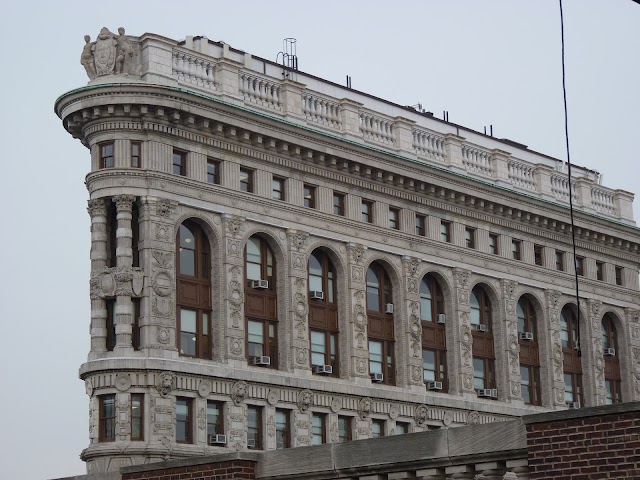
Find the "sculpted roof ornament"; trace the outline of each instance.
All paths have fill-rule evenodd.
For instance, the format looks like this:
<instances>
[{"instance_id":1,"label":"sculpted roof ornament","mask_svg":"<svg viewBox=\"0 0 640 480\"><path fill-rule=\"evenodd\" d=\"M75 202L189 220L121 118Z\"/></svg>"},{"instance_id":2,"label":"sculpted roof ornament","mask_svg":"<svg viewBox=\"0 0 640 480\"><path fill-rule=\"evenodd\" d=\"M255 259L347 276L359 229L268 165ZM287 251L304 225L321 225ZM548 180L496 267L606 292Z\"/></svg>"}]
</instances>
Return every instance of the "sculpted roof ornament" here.
<instances>
[{"instance_id":1,"label":"sculpted roof ornament","mask_svg":"<svg viewBox=\"0 0 640 480\"><path fill-rule=\"evenodd\" d=\"M125 29L122 27L118 28L118 35L111 33L107 27L103 27L94 42L91 42L91 38L88 34L84 36L85 43L81 56L80 62L84 67L89 79L93 80L98 77L109 75L118 75L122 76L137 75L140 69L139 64L139 54L137 46L133 44L125 34Z\"/></svg>"}]
</instances>

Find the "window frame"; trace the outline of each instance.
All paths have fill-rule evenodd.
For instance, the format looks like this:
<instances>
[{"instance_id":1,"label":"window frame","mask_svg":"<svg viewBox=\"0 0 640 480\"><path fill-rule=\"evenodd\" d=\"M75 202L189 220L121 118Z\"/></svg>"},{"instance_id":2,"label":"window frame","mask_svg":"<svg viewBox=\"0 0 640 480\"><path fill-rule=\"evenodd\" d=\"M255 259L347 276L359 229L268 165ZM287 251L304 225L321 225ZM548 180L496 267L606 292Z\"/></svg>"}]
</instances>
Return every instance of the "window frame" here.
<instances>
[{"instance_id":1,"label":"window frame","mask_svg":"<svg viewBox=\"0 0 640 480\"><path fill-rule=\"evenodd\" d=\"M440 222L440 240L443 242L447 243L451 243L452 239L451 236L451 228L452 224L450 221L442 220Z\"/></svg>"},{"instance_id":2,"label":"window frame","mask_svg":"<svg viewBox=\"0 0 640 480\"><path fill-rule=\"evenodd\" d=\"M243 167L239 168L239 190L246 193L254 193L254 174L255 170ZM243 174L247 175L246 176L246 183L243 179Z\"/></svg>"},{"instance_id":3,"label":"window frame","mask_svg":"<svg viewBox=\"0 0 640 480\"><path fill-rule=\"evenodd\" d=\"M374 212L374 201L364 200L364 198L361 202L361 221L369 224L373 224ZM365 206L367 211L365 213Z\"/></svg>"},{"instance_id":4,"label":"window frame","mask_svg":"<svg viewBox=\"0 0 640 480\"><path fill-rule=\"evenodd\" d=\"M345 194L333 191L332 199L333 205L332 209L334 215L345 216ZM337 204L335 203L337 199Z\"/></svg>"},{"instance_id":5,"label":"window frame","mask_svg":"<svg viewBox=\"0 0 640 480\"><path fill-rule=\"evenodd\" d=\"M220 175L221 161L214 159L210 157L207 157L207 183L213 185L220 185ZM213 166L214 173L210 173L210 166Z\"/></svg>"},{"instance_id":6,"label":"window frame","mask_svg":"<svg viewBox=\"0 0 640 480\"><path fill-rule=\"evenodd\" d=\"M132 393L131 396L130 408L131 428L130 437L131 441L144 441L144 398L144 394L140 393ZM136 420L139 422L139 430L140 434L138 436L134 436L134 424ZM136 415L134 415L134 403L136 403L134 399L136 399L139 406L139 413Z\"/></svg>"},{"instance_id":7,"label":"window frame","mask_svg":"<svg viewBox=\"0 0 640 480\"><path fill-rule=\"evenodd\" d=\"M471 227L465 227L464 237L465 241L465 246L466 248L475 249L476 247L476 243L475 239L476 235L476 229Z\"/></svg>"},{"instance_id":8,"label":"window frame","mask_svg":"<svg viewBox=\"0 0 640 480\"><path fill-rule=\"evenodd\" d=\"M103 142L98 144L99 169L115 168L115 146L113 141L108 142ZM111 155L106 154L104 150L109 147L111 148ZM108 166L106 160L106 159L110 159Z\"/></svg>"},{"instance_id":9,"label":"window frame","mask_svg":"<svg viewBox=\"0 0 640 480\"><path fill-rule=\"evenodd\" d=\"M117 336L115 331L116 323L116 298L109 298L105 300L106 314L106 347L107 351L114 351L115 347L117 343Z\"/></svg>"},{"instance_id":10,"label":"window frame","mask_svg":"<svg viewBox=\"0 0 640 480\"><path fill-rule=\"evenodd\" d=\"M176 397L176 434L175 432L176 443L187 444L191 444L194 442L193 427L193 399L189 397ZM186 420L183 421L178 419L178 402L186 404L187 412L186 416ZM185 426L185 439L178 439L178 424L182 422Z\"/></svg>"},{"instance_id":11,"label":"window frame","mask_svg":"<svg viewBox=\"0 0 640 480\"><path fill-rule=\"evenodd\" d=\"M521 261L522 259L522 241L518 239L512 239L511 246L512 257L514 260Z\"/></svg>"},{"instance_id":12,"label":"window frame","mask_svg":"<svg viewBox=\"0 0 640 480\"><path fill-rule=\"evenodd\" d=\"M386 421L383 419L372 418L374 419L371 419L372 424L371 433L371 438L380 438L385 437L385 431ZM380 430L380 435L374 436L373 424L379 426Z\"/></svg>"},{"instance_id":13,"label":"window frame","mask_svg":"<svg viewBox=\"0 0 640 480\"><path fill-rule=\"evenodd\" d=\"M316 193L317 189L316 186L308 184L303 184L303 206L306 208L316 209Z\"/></svg>"},{"instance_id":14,"label":"window frame","mask_svg":"<svg viewBox=\"0 0 640 480\"><path fill-rule=\"evenodd\" d=\"M556 249L555 254L555 269L558 271L565 271L565 252Z\"/></svg>"},{"instance_id":15,"label":"window frame","mask_svg":"<svg viewBox=\"0 0 640 480\"><path fill-rule=\"evenodd\" d=\"M313 412L311 416L311 445L321 445L327 443L326 426L326 420L327 418L326 414L319 412ZM320 433L318 434L315 432L316 426L313 421L317 419L320 423ZM320 443L315 443L315 441L318 436L320 437Z\"/></svg>"},{"instance_id":16,"label":"window frame","mask_svg":"<svg viewBox=\"0 0 640 480\"><path fill-rule=\"evenodd\" d=\"M575 266L576 274L579 276L584 276L585 270L584 272L585 257L580 256L576 256L575 259Z\"/></svg>"},{"instance_id":17,"label":"window frame","mask_svg":"<svg viewBox=\"0 0 640 480\"><path fill-rule=\"evenodd\" d=\"M416 214L415 219L415 234L419 236L426 236L426 215Z\"/></svg>"},{"instance_id":18,"label":"window frame","mask_svg":"<svg viewBox=\"0 0 640 480\"><path fill-rule=\"evenodd\" d=\"M276 200L286 201L286 178L277 176L272 176L272 198Z\"/></svg>"},{"instance_id":19,"label":"window frame","mask_svg":"<svg viewBox=\"0 0 640 480\"><path fill-rule=\"evenodd\" d=\"M131 168L142 168L142 141L130 141L130 164ZM137 147L138 150L137 155L134 155L134 147ZM134 158L137 158L137 165L134 161Z\"/></svg>"},{"instance_id":20,"label":"window frame","mask_svg":"<svg viewBox=\"0 0 640 480\"><path fill-rule=\"evenodd\" d=\"M247 405L247 440L251 439L250 433L255 430L255 437L253 438L255 441L255 446L250 448L257 450L262 450L264 445L263 430L262 420L263 416L263 407L256 405ZM251 411L255 412L256 422L255 428L250 425L251 417L250 413Z\"/></svg>"},{"instance_id":21,"label":"window frame","mask_svg":"<svg viewBox=\"0 0 640 480\"><path fill-rule=\"evenodd\" d=\"M353 417L344 415L338 415L338 443L343 443L348 441L352 441L353 436L352 433ZM343 419L345 428L344 431L346 434L346 436L342 435L341 425L340 423Z\"/></svg>"},{"instance_id":22,"label":"window frame","mask_svg":"<svg viewBox=\"0 0 640 480\"><path fill-rule=\"evenodd\" d=\"M174 148L172 155L172 174L178 176L187 176L187 164L188 152L186 151ZM176 158L180 158L180 163L176 163ZM178 168L176 172L176 167Z\"/></svg>"},{"instance_id":23,"label":"window frame","mask_svg":"<svg viewBox=\"0 0 640 480\"><path fill-rule=\"evenodd\" d=\"M538 266L544 266L544 246L540 245L534 244L534 264Z\"/></svg>"},{"instance_id":24,"label":"window frame","mask_svg":"<svg viewBox=\"0 0 640 480\"><path fill-rule=\"evenodd\" d=\"M206 404L206 433L207 437L206 442L209 446L209 441L208 439L209 435L225 435L225 426L224 403L223 401L206 399ZM210 422L209 407L211 406L216 406L219 412L215 422ZM210 429L215 429L215 434L210 434Z\"/></svg>"},{"instance_id":25,"label":"window frame","mask_svg":"<svg viewBox=\"0 0 640 480\"><path fill-rule=\"evenodd\" d=\"M615 282L616 286L624 286L624 267L620 266L616 266L614 267L615 271Z\"/></svg>"},{"instance_id":26,"label":"window frame","mask_svg":"<svg viewBox=\"0 0 640 480\"><path fill-rule=\"evenodd\" d=\"M389 207L388 214L388 228L395 230L400 230L400 209L395 207Z\"/></svg>"},{"instance_id":27,"label":"window frame","mask_svg":"<svg viewBox=\"0 0 640 480\"><path fill-rule=\"evenodd\" d=\"M412 425L408 422L398 421L396 421L394 431L395 435L402 435L410 433L410 425ZM404 431L399 432L398 429L399 425Z\"/></svg>"},{"instance_id":28,"label":"window frame","mask_svg":"<svg viewBox=\"0 0 640 480\"><path fill-rule=\"evenodd\" d=\"M529 393L529 399L525 399L523 392L524 390L522 386L521 387L521 393L522 399L526 405L540 406L542 405L541 394L542 387L540 381L540 368L539 366L524 364L520 363L521 375L521 385L522 385L526 385L522 379L522 369L526 369L529 374L529 383L527 384Z\"/></svg>"},{"instance_id":29,"label":"window frame","mask_svg":"<svg viewBox=\"0 0 640 480\"><path fill-rule=\"evenodd\" d=\"M596 262L596 279L599 281L604 281L605 262L597 261Z\"/></svg>"},{"instance_id":30,"label":"window frame","mask_svg":"<svg viewBox=\"0 0 640 480\"><path fill-rule=\"evenodd\" d=\"M489 237L488 248L490 254L494 255L498 255L499 253L499 234L489 233Z\"/></svg>"},{"instance_id":31,"label":"window frame","mask_svg":"<svg viewBox=\"0 0 640 480\"><path fill-rule=\"evenodd\" d=\"M276 408L275 423L275 428L276 432L275 436L276 442L276 450L283 449L291 448L291 420L290 422L291 411L286 409ZM284 423L284 428L281 428L282 423L278 421L278 415L284 415L285 422ZM283 447L279 447L279 433L283 437L282 446Z\"/></svg>"},{"instance_id":32,"label":"window frame","mask_svg":"<svg viewBox=\"0 0 640 480\"><path fill-rule=\"evenodd\" d=\"M116 414L117 400L115 394L108 394L104 395L99 395L99 423L98 428L99 434L98 439L99 443L114 442L116 438ZM108 400L112 402L112 415L106 415L105 400ZM110 424L111 431L109 431L109 426Z\"/></svg>"}]
</instances>

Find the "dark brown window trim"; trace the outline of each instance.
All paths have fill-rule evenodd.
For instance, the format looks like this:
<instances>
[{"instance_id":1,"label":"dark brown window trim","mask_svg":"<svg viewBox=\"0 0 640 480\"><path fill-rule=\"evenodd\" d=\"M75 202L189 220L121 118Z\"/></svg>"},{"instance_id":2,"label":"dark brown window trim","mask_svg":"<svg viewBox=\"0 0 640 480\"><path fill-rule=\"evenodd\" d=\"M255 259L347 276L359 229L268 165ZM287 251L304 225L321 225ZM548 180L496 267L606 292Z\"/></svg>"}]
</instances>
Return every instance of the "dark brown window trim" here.
<instances>
[{"instance_id":1,"label":"dark brown window trim","mask_svg":"<svg viewBox=\"0 0 640 480\"><path fill-rule=\"evenodd\" d=\"M272 198L283 201L286 201L285 178L273 176L272 181Z\"/></svg>"},{"instance_id":2,"label":"dark brown window trim","mask_svg":"<svg viewBox=\"0 0 640 480\"><path fill-rule=\"evenodd\" d=\"M189 444L193 443L193 399L185 397L176 397L176 403L185 403L187 407L187 416L186 420L182 422L178 420L176 415L176 423L185 423L185 439L181 440L177 440L178 429L176 424L176 443L182 443Z\"/></svg>"},{"instance_id":3,"label":"dark brown window trim","mask_svg":"<svg viewBox=\"0 0 640 480\"><path fill-rule=\"evenodd\" d=\"M132 393L131 396L131 409L130 413L131 419L131 441L144 441L144 394L138 393ZM134 436L133 431L133 425L136 420L139 421L139 430L140 434L138 436ZM133 407L136 402L140 407L139 414L136 416L134 416L134 411Z\"/></svg>"},{"instance_id":4,"label":"dark brown window trim","mask_svg":"<svg viewBox=\"0 0 640 480\"><path fill-rule=\"evenodd\" d=\"M172 172L174 175L185 176L187 175L187 152L182 150L174 149L172 156Z\"/></svg>"},{"instance_id":5,"label":"dark brown window trim","mask_svg":"<svg viewBox=\"0 0 640 480\"><path fill-rule=\"evenodd\" d=\"M400 230L400 209L398 208L390 207L389 210L389 228L396 230Z\"/></svg>"},{"instance_id":6,"label":"dark brown window trim","mask_svg":"<svg viewBox=\"0 0 640 480\"><path fill-rule=\"evenodd\" d=\"M114 142L106 142L98 144L99 169L110 168L115 168L115 151Z\"/></svg>"},{"instance_id":7,"label":"dark brown window trim","mask_svg":"<svg viewBox=\"0 0 640 480\"><path fill-rule=\"evenodd\" d=\"M207 158L207 183L216 185L220 184L220 175L221 161L210 158ZM210 171L213 170L213 172Z\"/></svg>"},{"instance_id":8,"label":"dark brown window trim","mask_svg":"<svg viewBox=\"0 0 640 480\"><path fill-rule=\"evenodd\" d=\"M345 216L345 195L341 193L333 192L333 214L340 216Z\"/></svg>"},{"instance_id":9,"label":"dark brown window trim","mask_svg":"<svg viewBox=\"0 0 640 480\"><path fill-rule=\"evenodd\" d=\"M245 168L240 168L240 190L247 193L254 193L254 170ZM246 181L243 181L243 176L246 176Z\"/></svg>"},{"instance_id":10,"label":"dark brown window trim","mask_svg":"<svg viewBox=\"0 0 640 480\"><path fill-rule=\"evenodd\" d=\"M303 187L303 203L304 207L315 209L316 207L316 187L312 185L304 184Z\"/></svg>"},{"instance_id":11,"label":"dark brown window trim","mask_svg":"<svg viewBox=\"0 0 640 480\"><path fill-rule=\"evenodd\" d=\"M116 394L110 394L108 395L103 395L99 396L99 442L111 442L115 441L116 405ZM106 416L105 413L105 403L112 403L112 415Z\"/></svg>"},{"instance_id":12,"label":"dark brown window trim","mask_svg":"<svg viewBox=\"0 0 640 480\"><path fill-rule=\"evenodd\" d=\"M138 141L133 141L130 143L131 165L132 168L142 168L142 142Z\"/></svg>"}]
</instances>

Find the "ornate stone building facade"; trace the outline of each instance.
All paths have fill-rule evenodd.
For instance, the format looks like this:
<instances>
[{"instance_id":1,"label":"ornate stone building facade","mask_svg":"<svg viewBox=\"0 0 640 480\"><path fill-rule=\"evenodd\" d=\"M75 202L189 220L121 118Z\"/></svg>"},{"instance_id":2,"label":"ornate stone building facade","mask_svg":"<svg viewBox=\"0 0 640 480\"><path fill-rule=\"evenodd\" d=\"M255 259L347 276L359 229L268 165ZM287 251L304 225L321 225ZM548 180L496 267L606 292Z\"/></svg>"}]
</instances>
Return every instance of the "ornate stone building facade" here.
<instances>
[{"instance_id":1,"label":"ornate stone building facade","mask_svg":"<svg viewBox=\"0 0 640 480\"><path fill-rule=\"evenodd\" d=\"M137 38L103 28L95 43L88 38L81 59L91 82L59 97L54 107L66 130L90 149L91 167L87 177L91 223L91 350L80 372L89 398L90 442L82 454L90 472L114 471L123 466L232 450L286 448L501 421L525 414L640 399L640 353L639 232L633 220L631 193L602 186L597 172L575 168L572 192L575 203L580 305L576 305L568 204L570 184L562 162L505 139L501 140L268 61L199 36L179 42L149 33Z\"/></svg>"}]
</instances>

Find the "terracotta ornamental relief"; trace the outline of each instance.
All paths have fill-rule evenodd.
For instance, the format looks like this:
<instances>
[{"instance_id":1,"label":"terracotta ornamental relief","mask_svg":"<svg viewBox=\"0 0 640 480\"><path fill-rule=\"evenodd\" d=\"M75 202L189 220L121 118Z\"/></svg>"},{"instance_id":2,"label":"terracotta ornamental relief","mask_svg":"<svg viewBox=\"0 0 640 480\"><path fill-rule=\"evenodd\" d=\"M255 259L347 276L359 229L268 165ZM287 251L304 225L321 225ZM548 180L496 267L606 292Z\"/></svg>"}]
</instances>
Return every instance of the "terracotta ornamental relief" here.
<instances>
[{"instance_id":1,"label":"terracotta ornamental relief","mask_svg":"<svg viewBox=\"0 0 640 480\"><path fill-rule=\"evenodd\" d=\"M89 35L84 35L85 44L82 51L80 62L84 67L89 79L93 80L98 77L109 75L119 75L124 76L140 74L140 63L139 46L133 43L125 33L125 29L122 27L118 28L118 35L111 33L107 27L103 27L93 43Z\"/></svg>"}]
</instances>

